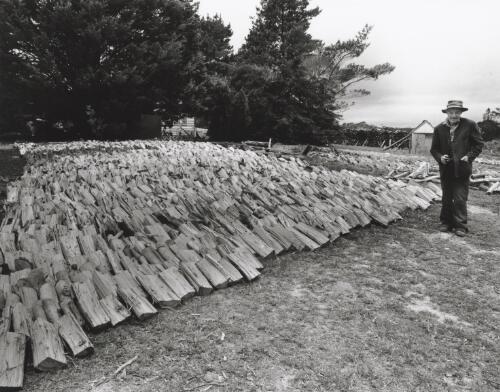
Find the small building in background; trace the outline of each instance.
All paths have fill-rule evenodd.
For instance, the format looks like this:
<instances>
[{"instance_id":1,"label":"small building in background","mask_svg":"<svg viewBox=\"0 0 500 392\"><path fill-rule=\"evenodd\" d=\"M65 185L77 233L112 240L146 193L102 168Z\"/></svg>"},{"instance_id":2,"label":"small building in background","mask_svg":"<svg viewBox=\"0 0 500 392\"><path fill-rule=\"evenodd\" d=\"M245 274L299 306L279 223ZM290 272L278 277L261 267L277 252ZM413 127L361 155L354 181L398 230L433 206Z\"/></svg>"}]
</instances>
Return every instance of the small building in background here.
<instances>
[{"instance_id":1,"label":"small building in background","mask_svg":"<svg viewBox=\"0 0 500 392\"><path fill-rule=\"evenodd\" d=\"M410 147L410 153L418 155L426 155L430 154L430 152L434 130L434 128L431 123L425 120L412 130L412 133Z\"/></svg>"},{"instance_id":2,"label":"small building in background","mask_svg":"<svg viewBox=\"0 0 500 392\"><path fill-rule=\"evenodd\" d=\"M500 124L500 108L496 108L492 110L491 111L489 107L483 115L483 121L488 121L486 120L492 121L498 124Z\"/></svg>"},{"instance_id":3,"label":"small building in background","mask_svg":"<svg viewBox=\"0 0 500 392\"><path fill-rule=\"evenodd\" d=\"M207 136L207 129L201 128L196 127L195 121L195 117L185 117L174 123L171 127L164 126L162 129L162 133L164 137L169 137L185 139L205 139Z\"/></svg>"}]
</instances>

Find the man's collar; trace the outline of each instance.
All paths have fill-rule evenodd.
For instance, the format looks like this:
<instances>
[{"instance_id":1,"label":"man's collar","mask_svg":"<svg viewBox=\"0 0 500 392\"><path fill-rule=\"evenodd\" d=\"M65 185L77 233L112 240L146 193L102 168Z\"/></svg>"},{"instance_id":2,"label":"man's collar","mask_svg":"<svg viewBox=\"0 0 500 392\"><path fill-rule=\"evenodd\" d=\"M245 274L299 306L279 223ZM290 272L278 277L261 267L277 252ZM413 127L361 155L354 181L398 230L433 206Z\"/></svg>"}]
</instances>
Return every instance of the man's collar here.
<instances>
[{"instance_id":1,"label":"man's collar","mask_svg":"<svg viewBox=\"0 0 500 392\"><path fill-rule=\"evenodd\" d=\"M461 117L459 120L454 126L450 123L448 118L444 120L442 124L448 126L450 128L455 127L453 126L457 127L460 123L462 119Z\"/></svg>"}]
</instances>

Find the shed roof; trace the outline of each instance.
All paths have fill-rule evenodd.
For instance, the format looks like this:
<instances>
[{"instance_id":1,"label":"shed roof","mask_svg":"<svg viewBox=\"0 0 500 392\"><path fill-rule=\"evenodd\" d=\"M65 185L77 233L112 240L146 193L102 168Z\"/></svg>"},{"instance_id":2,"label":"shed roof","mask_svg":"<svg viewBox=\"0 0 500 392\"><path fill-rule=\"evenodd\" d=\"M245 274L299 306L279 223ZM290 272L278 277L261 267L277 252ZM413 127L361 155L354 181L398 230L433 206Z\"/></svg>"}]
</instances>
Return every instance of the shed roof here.
<instances>
[{"instance_id":1,"label":"shed roof","mask_svg":"<svg viewBox=\"0 0 500 392\"><path fill-rule=\"evenodd\" d=\"M433 134L434 130L434 128L430 122L426 120L424 120L412 131L412 133L421 134Z\"/></svg>"}]
</instances>

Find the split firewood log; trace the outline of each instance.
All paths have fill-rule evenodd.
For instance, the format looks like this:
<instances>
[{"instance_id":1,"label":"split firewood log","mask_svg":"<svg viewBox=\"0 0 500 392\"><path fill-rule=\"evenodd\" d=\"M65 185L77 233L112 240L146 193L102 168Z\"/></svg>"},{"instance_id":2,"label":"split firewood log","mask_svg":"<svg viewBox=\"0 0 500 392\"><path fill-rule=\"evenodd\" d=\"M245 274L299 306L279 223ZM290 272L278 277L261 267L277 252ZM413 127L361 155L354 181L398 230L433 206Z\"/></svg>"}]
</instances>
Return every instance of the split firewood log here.
<instances>
[{"instance_id":1,"label":"split firewood log","mask_svg":"<svg viewBox=\"0 0 500 392\"><path fill-rule=\"evenodd\" d=\"M33 365L37 370L46 371L55 370L66 366L67 362L57 328L50 322L41 318L37 318L33 323L31 330L31 337L33 356Z\"/></svg>"},{"instance_id":2,"label":"split firewood log","mask_svg":"<svg viewBox=\"0 0 500 392\"><path fill-rule=\"evenodd\" d=\"M3 358L0 362L0 390L18 390L23 387L26 344L26 337L24 333L8 332L0 334L0 358Z\"/></svg>"},{"instance_id":3,"label":"split firewood log","mask_svg":"<svg viewBox=\"0 0 500 392\"><path fill-rule=\"evenodd\" d=\"M57 325L59 335L69 348L74 357L84 357L93 353L94 347L78 321L73 315L72 313L68 313L59 318Z\"/></svg>"},{"instance_id":4,"label":"split firewood log","mask_svg":"<svg viewBox=\"0 0 500 392\"><path fill-rule=\"evenodd\" d=\"M119 297L125 304L129 308L130 308L136 317L141 320L155 315L157 311L151 303L147 300L146 295L132 276L129 271L123 271L113 277L117 285L117 292Z\"/></svg>"},{"instance_id":5,"label":"split firewood log","mask_svg":"<svg viewBox=\"0 0 500 392\"><path fill-rule=\"evenodd\" d=\"M110 322L111 321L99 302L98 296L92 283L88 281L83 282L78 282L72 283L72 288L80 311L90 329L97 330L107 327Z\"/></svg>"},{"instance_id":6,"label":"split firewood log","mask_svg":"<svg viewBox=\"0 0 500 392\"><path fill-rule=\"evenodd\" d=\"M30 168L19 182L12 184L6 218L0 225L0 268L10 277L0 279L0 290L5 300L12 294L18 294L23 304L11 296L4 323L23 331L24 312L44 326L52 321L74 355L91 351L80 326L85 323L91 328L117 324L134 313L140 320L158 313L152 303L169 307L197 293L201 295L240 281L256 279L264 267L263 259L291 250L317 249L358 226L365 226L375 221L385 225L400 218L400 213L407 208L426 208L440 195L438 186L429 181L408 183L408 176L427 180L436 168L402 158L401 164L381 155L326 151L337 160L391 172L391 180L362 175L345 170L337 172L314 166L290 154L281 157L205 143L167 143L148 141L119 143L85 142L26 146ZM12 318L14 308L19 315Z\"/></svg>"}]
</instances>

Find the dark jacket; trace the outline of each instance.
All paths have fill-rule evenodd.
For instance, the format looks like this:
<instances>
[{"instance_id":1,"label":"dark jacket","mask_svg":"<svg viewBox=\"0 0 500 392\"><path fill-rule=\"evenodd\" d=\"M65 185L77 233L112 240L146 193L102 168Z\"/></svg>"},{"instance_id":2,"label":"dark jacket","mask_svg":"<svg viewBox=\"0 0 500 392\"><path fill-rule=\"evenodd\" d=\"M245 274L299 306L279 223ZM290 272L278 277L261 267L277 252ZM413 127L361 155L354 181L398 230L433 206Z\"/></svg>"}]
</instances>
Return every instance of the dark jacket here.
<instances>
[{"instance_id":1,"label":"dark jacket","mask_svg":"<svg viewBox=\"0 0 500 392\"><path fill-rule=\"evenodd\" d=\"M450 126L444 122L435 127L433 137L432 144L430 152L439 164L441 175L448 175L460 178L468 178L472 172L472 161L481 153L484 143L481 134L481 130L475 122L465 118L461 118L458 126L455 131L455 136L453 142L450 138ZM441 164L441 156L447 154L452 160L446 165ZM469 158L469 162L460 161L466 154Z\"/></svg>"}]
</instances>

